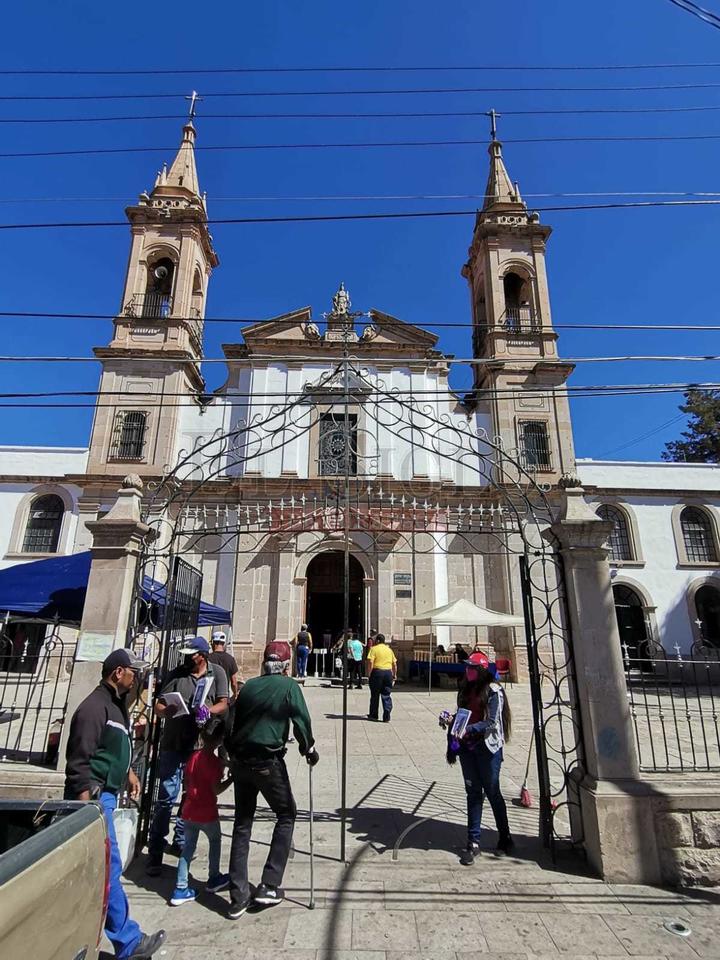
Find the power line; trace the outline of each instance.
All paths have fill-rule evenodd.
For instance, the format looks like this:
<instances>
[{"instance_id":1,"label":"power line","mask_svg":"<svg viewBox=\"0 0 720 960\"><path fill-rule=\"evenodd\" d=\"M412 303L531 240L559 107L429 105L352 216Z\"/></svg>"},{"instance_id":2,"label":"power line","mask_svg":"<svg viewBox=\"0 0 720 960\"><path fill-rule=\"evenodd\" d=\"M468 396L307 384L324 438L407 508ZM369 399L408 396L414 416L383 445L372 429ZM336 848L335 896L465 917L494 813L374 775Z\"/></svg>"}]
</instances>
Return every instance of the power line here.
<instances>
[{"instance_id":1,"label":"power line","mask_svg":"<svg viewBox=\"0 0 720 960\"><path fill-rule=\"evenodd\" d=\"M0 75L65 76L187 75L326 73L391 73L414 72L492 72L496 71L529 72L545 72L566 71L577 72L664 69L687 69L720 67L718 62L667 62L663 63L599 64L590 65L564 64L495 65L491 64L443 65L371 65L254 67L236 66L208 68L204 67L162 68L123 68L119 69L101 68L8 68L0 69Z\"/></svg>"},{"instance_id":2,"label":"power line","mask_svg":"<svg viewBox=\"0 0 720 960\"><path fill-rule=\"evenodd\" d=\"M720 29L720 17L695 3L690 0L670 0L671 3L685 12L689 13L711 26Z\"/></svg>"},{"instance_id":3,"label":"power line","mask_svg":"<svg viewBox=\"0 0 720 960\"><path fill-rule=\"evenodd\" d=\"M535 86L469 87L368 89L344 90L289 90L235 91L203 93L204 100L253 97L341 96L433 95L491 93L545 93L605 92L614 93L709 89L720 87L720 83L710 81L693 83L601 86ZM50 101L67 101L65 102L168 99L185 100L186 92L170 93L152 93L92 94L36 94L28 95L6 94L0 95L0 101L11 102Z\"/></svg>"},{"instance_id":4,"label":"power line","mask_svg":"<svg viewBox=\"0 0 720 960\"><path fill-rule=\"evenodd\" d=\"M720 325L700 324L634 324L552 323L553 329L572 329L596 331L620 330L629 331L720 331ZM133 319L122 313L87 313L24 311L0 311L0 318L95 320ZM202 318L201 323L248 325L270 322L277 318L269 317L258 318L246 317L211 317ZM456 322L433 322L423 323L423 328L471 328L494 329L493 324L480 324L472 321ZM407 322L399 319L395 320L382 319L383 328L407 328ZM191 318L173 315L170 319L183 321ZM372 317L369 313L364 321L369 325L373 323Z\"/></svg>"},{"instance_id":5,"label":"power line","mask_svg":"<svg viewBox=\"0 0 720 960\"><path fill-rule=\"evenodd\" d=\"M238 152L262 150L301 150L401 148L472 146L487 146L487 139L453 139L446 140L324 142L262 143L223 145L218 144L195 146L195 151L216 152ZM618 143L715 141L720 139L720 134L659 135L591 135L521 138L505 138L503 142L509 144ZM18 159L158 153L173 153L178 149L176 145L163 147L155 146L95 148L58 150L8 152L0 153L0 159Z\"/></svg>"},{"instance_id":6,"label":"power line","mask_svg":"<svg viewBox=\"0 0 720 960\"><path fill-rule=\"evenodd\" d=\"M601 458L613 453L632 447L646 439L659 433L671 425L685 419L686 414L681 414L676 416L656 427L638 436L627 442L609 449L597 455Z\"/></svg>"},{"instance_id":7,"label":"power line","mask_svg":"<svg viewBox=\"0 0 720 960\"><path fill-rule=\"evenodd\" d=\"M323 215L231 218L217 218L187 221L173 220L173 225L177 226L185 223L214 225L297 223L359 221L462 217L476 216L478 211L474 209L457 211L427 211ZM720 204L720 199L698 199L694 200L648 201L569 205L534 207L532 212L543 213L547 212L580 211L664 207L697 206L712 206ZM127 227L127 221L69 221L65 222L23 223L0 223L0 230L42 229L101 228Z\"/></svg>"},{"instance_id":8,"label":"power line","mask_svg":"<svg viewBox=\"0 0 720 960\"><path fill-rule=\"evenodd\" d=\"M203 122L210 120L302 120L307 119L330 120L389 119L479 118L487 116L488 110L471 111L324 113L203 113L202 118ZM503 110L502 116L540 116L640 114L713 112L720 110L720 105L702 105L697 106L643 107L620 108L616 107ZM187 119L185 114L132 115L55 117L0 117L0 124L59 124L183 120Z\"/></svg>"}]
</instances>

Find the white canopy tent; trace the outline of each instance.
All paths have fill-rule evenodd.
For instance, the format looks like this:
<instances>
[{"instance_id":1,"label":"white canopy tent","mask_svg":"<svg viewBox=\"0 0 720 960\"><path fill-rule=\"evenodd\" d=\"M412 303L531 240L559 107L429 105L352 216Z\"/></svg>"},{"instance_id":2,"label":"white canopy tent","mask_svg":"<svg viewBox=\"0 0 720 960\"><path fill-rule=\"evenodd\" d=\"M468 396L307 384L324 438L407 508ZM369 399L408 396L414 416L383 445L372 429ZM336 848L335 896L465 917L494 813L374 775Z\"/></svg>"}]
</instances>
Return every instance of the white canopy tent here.
<instances>
[{"instance_id":1,"label":"white canopy tent","mask_svg":"<svg viewBox=\"0 0 720 960\"><path fill-rule=\"evenodd\" d=\"M524 625L524 616L503 613L479 606L466 599L460 599L448 604L405 618L404 624L414 626L424 625L432 627L439 626L460 626L483 627L497 626L514 627ZM431 691L432 676L433 634L431 630L430 653L428 672L429 691Z\"/></svg>"}]
</instances>

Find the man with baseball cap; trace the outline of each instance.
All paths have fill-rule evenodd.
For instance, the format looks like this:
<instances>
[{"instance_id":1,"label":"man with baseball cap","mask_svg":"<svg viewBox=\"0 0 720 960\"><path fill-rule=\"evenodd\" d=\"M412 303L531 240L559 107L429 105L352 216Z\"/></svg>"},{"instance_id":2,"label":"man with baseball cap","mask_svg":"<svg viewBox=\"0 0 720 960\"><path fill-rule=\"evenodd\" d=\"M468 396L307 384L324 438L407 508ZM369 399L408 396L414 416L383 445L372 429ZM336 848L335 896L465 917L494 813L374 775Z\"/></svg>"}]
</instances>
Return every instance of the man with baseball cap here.
<instances>
[{"instance_id":1,"label":"man with baseball cap","mask_svg":"<svg viewBox=\"0 0 720 960\"><path fill-rule=\"evenodd\" d=\"M228 742L235 793L235 816L229 865L231 902L227 917L237 920L253 901L263 907L281 903L284 897L281 885L290 850L297 810L284 760L291 722L300 753L311 767L320 759L314 743L310 718L301 688L290 676L292 652L288 642L274 641L266 646L263 656L263 675L246 681L237 696L233 730ZM258 793L262 794L277 819L260 884L251 900L248 881L248 853Z\"/></svg>"},{"instance_id":2,"label":"man with baseball cap","mask_svg":"<svg viewBox=\"0 0 720 960\"><path fill-rule=\"evenodd\" d=\"M149 666L128 649L122 648L113 651L103 662L100 683L78 707L71 720L66 755L65 798L75 800L96 800L103 808L110 845L110 876L105 932L120 960L143 960L152 956L165 941L165 930L151 935L144 934L137 923L130 918L128 900L121 883L122 864L114 828L113 813L117 805L117 797L128 785L132 798L137 799L140 793L140 782L130 767L132 752L127 697L140 675Z\"/></svg>"},{"instance_id":3,"label":"man with baseball cap","mask_svg":"<svg viewBox=\"0 0 720 960\"><path fill-rule=\"evenodd\" d=\"M180 665L170 673L154 706L155 714L164 720L159 752L157 776L159 788L149 832L147 873L154 877L161 873L165 841L169 828L172 809L180 793L184 766L194 748L199 729L213 718L218 718L227 711L228 687L226 674L219 665L208 662L209 648L207 640L200 636L184 638L179 652L184 658ZM184 838L181 819L179 815L176 822L175 843L181 847ZM185 712L176 704L167 702L165 698L170 693L179 694L185 705Z\"/></svg>"}]
</instances>

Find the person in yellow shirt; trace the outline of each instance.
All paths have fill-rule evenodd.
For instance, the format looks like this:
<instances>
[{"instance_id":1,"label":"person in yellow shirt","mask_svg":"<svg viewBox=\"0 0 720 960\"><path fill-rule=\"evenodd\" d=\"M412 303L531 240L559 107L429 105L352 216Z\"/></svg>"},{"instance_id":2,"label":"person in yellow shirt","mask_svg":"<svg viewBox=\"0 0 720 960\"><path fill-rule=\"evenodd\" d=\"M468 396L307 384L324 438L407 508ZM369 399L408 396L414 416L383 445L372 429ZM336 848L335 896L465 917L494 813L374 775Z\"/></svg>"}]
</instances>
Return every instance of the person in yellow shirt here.
<instances>
[{"instance_id":1,"label":"person in yellow shirt","mask_svg":"<svg viewBox=\"0 0 720 960\"><path fill-rule=\"evenodd\" d=\"M391 694L393 685L397 676L397 660L390 646L386 641L384 634L377 634L373 645L369 651L367 656L370 696L370 704L368 718L373 721L379 721L379 702L382 697L383 711L383 722L389 723L393 704Z\"/></svg>"}]
</instances>

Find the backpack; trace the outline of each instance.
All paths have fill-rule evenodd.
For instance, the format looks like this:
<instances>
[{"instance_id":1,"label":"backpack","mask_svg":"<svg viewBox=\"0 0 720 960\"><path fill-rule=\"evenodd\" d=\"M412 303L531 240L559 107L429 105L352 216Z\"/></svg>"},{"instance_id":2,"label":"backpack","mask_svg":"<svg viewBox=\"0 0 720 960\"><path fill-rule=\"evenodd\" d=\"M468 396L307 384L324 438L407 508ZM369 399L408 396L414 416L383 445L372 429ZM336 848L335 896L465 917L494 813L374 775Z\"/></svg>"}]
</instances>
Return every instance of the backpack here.
<instances>
[{"instance_id":1,"label":"backpack","mask_svg":"<svg viewBox=\"0 0 720 960\"><path fill-rule=\"evenodd\" d=\"M306 647L309 646L310 640L310 636L308 631L300 630L297 635L297 642L298 646L302 646Z\"/></svg>"}]
</instances>

